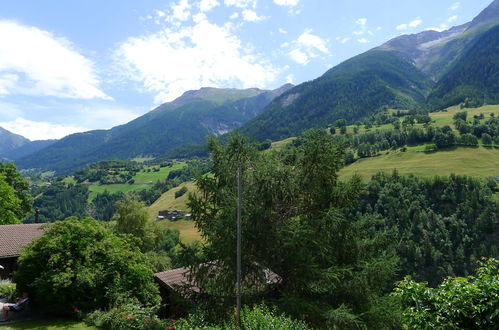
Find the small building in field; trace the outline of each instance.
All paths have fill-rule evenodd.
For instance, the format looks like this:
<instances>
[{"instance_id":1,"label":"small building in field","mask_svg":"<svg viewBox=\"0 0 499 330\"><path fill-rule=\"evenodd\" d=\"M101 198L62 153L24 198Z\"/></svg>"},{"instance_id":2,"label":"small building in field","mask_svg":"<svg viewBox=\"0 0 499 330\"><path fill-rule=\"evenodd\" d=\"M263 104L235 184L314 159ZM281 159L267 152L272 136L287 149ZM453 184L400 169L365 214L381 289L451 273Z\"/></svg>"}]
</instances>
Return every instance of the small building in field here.
<instances>
[{"instance_id":1,"label":"small building in field","mask_svg":"<svg viewBox=\"0 0 499 330\"><path fill-rule=\"evenodd\" d=\"M4 269L0 268L0 279L10 278L12 273L16 268L17 264L17 260L20 255L20 251L23 246L30 243L43 234L42 224L14 224L12 225L0 225L0 264Z\"/></svg>"}]
</instances>

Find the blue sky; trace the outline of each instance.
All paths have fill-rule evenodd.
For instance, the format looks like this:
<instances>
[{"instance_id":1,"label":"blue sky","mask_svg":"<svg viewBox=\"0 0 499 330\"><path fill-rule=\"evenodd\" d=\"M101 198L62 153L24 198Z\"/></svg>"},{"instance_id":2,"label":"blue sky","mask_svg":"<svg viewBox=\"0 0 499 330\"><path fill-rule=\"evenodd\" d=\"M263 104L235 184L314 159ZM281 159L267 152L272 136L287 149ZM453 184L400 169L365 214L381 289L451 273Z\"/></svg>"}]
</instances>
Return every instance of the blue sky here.
<instances>
[{"instance_id":1,"label":"blue sky","mask_svg":"<svg viewBox=\"0 0 499 330\"><path fill-rule=\"evenodd\" d=\"M275 89L287 82L297 84L318 77L331 67L403 33L416 33L428 29L443 29L468 22L489 4L492 0L377 0L180 0L170 1L148 0L15 0L0 0L0 126L33 140L62 137L68 134L93 129L105 129L125 123L149 111L161 103L173 100L187 90L208 86L217 87Z\"/></svg>"}]
</instances>

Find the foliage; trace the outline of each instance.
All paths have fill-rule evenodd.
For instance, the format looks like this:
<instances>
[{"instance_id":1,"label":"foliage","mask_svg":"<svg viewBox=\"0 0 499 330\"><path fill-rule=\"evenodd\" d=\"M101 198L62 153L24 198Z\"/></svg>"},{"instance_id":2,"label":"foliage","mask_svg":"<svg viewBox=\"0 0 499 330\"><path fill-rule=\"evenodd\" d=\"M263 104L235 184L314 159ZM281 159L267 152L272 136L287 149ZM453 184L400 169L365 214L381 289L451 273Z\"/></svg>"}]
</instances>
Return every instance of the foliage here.
<instances>
[{"instance_id":1,"label":"foliage","mask_svg":"<svg viewBox=\"0 0 499 330\"><path fill-rule=\"evenodd\" d=\"M178 242L178 233L163 227L148 219L147 211L144 204L132 198L128 197L124 200L118 201L116 205L116 212L112 219L115 223L114 227L119 233L128 234L137 242L142 252L152 251L169 250Z\"/></svg>"},{"instance_id":2,"label":"foliage","mask_svg":"<svg viewBox=\"0 0 499 330\"><path fill-rule=\"evenodd\" d=\"M33 208L39 208L40 221L45 222L52 222L58 219L63 219L72 216L82 217L87 215L86 207L89 194L88 188L81 184L76 184L76 185L59 181L50 183L49 185L32 189L31 193L34 198Z\"/></svg>"},{"instance_id":3,"label":"foliage","mask_svg":"<svg viewBox=\"0 0 499 330\"><path fill-rule=\"evenodd\" d=\"M6 214L0 215L0 218L3 218L4 223L13 223L13 219L22 220L31 212L32 202L33 202L29 190L29 185L25 178L21 174L13 163L4 163L0 162L0 187L0 210L4 210ZM3 222L0 220L0 224Z\"/></svg>"},{"instance_id":4,"label":"foliage","mask_svg":"<svg viewBox=\"0 0 499 330\"><path fill-rule=\"evenodd\" d=\"M153 305L159 302L158 290L153 281L153 273L144 256L134 244L116 235L102 223L90 218L79 219L70 218L46 226L42 236L23 248L14 277L19 290L30 292L31 301L39 308L49 313L70 314L75 307L85 312L105 308L118 301L134 299L145 305Z\"/></svg>"},{"instance_id":5,"label":"foliage","mask_svg":"<svg viewBox=\"0 0 499 330\"><path fill-rule=\"evenodd\" d=\"M302 330L311 329L308 325L302 321L294 320L283 314L280 314L274 309L269 308L264 305L259 305L251 307L246 306L241 309L240 322L240 329L244 330L261 329L290 330ZM198 312L191 315L186 319L179 319L174 324L174 328L177 330L199 330L203 329L218 330L227 330L234 329L235 320L233 315L230 319L230 322L225 322L221 324L210 324L202 312Z\"/></svg>"},{"instance_id":6,"label":"foliage","mask_svg":"<svg viewBox=\"0 0 499 330\"><path fill-rule=\"evenodd\" d=\"M444 276L467 275L473 271L475 261L481 256L499 257L499 244L497 240L499 225L499 203L494 199L492 190L495 186L495 182L454 175L429 179L424 179L411 175L402 177L395 171L392 175L380 173L374 176L366 188L366 192L362 195L359 207L351 209L352 214L360 214L376 216L384 219L379 228L396 230L397 251L401 259L401 274L409 274L418 280L429 281L431 285L436 285Z\"/></svg>"},{"instance_id":7,"label":"foliage","mask_svg":"<svg viewBox=\"0 0 499 330\"><path fill-rule=\"evenodd\" d=\"M189 189L185 186L183 186L183 187L179 189L179 190L175 192L175 198L178 198L184 195L188 190Z\"/></svg>"},{"instance_id":8,"label":"foliage","mask_svg":"<svg viewBox=\"0 0 499 330\"><path fill-rule=\"evenodd\" d=\"M14 188L7 183L4 175L0 173L0 225L20 223L16 215L16 211L19 209L21 204L19 199L15 196L15 192Z\"/></svg>"},{"instance_id":9,"label":"foliage","mask_svg":"<svg viewBox=\"0 0 499 330\"><path fill-rule=\"evenodd\" d=\"M396 296L400 297L404 306L403 321L408 328L427 329L489 329L496 328L499 323L499 263L495 258L481 261L476 277L472 276L453 278L448 278L436 288L428 288L426 283L417 283L407 276L403 281L399 282L395 292Z\"/></svg>"},{"instance_id":10,"label":"foliage","mask_svg":"<svg viewBox=\"0 0 499 330\"><path fill-rule=\"evenodd\" d=\"M166 325L172 322L166 321L160 321L156 315L157 310L157 306L149 307L143 307L135 303L128 303L112 308L107 311L96 310L86 316L85 321L87 324L95 326L99 328L110 330L122 330L135 329L139 330L168 329Z\"/></svg>"},{"instance_id":11,"label":"foliage","mask_svg":"<svg viewBox=\"0 0 499 330\"><path fill-rule=\"evenodd\" d=\"M240 136L231 136L226 146L222 146L212 139L211 144L214 177L198 177L195 181L201 193L191 197L189 205L197 225L206 243L203 249L205 260L217 260L221 268L215 277L206 276L207 269L202 265L195 269L196 279L204 289L214 297L209 305L211 310L234 294L235 263L235 225L234 221L236 202L235 179L236 167L241 163L244 169L243 218L242 222L243 246L242 274L244 299L249 301L262 294L262 267L267 267L281 276L282 281L278 287L282 297L278 302L279 306L293 317L304 319L318 326L327 327L346 325L386 326L393 321L390 299L381 297L395 272L397 260L391 245L390 232L377 232L373 229L378 220L372 217L365 217L357 221L347 218L344 212L346 207L355 204L360 191L360 184L357 178L345 183L339 183L336 173L343 164L343 149L336 144L331 136L319 129L305 133L295 149L263 153L259 153ZM201 260L194 260L192 266L197 265Z\"/></svg>"},{"instance_id":12,"label":"foliage","mask_svg":"<svg viewBox=\"0 0 499 330\"><path fill-rule=\"evenodd\" d=\"M8 296L16 291L16 284L12 282L13 281L6 279L8 280L0 280L0 298L3 298Z\"/></svg>"}]
</instances>

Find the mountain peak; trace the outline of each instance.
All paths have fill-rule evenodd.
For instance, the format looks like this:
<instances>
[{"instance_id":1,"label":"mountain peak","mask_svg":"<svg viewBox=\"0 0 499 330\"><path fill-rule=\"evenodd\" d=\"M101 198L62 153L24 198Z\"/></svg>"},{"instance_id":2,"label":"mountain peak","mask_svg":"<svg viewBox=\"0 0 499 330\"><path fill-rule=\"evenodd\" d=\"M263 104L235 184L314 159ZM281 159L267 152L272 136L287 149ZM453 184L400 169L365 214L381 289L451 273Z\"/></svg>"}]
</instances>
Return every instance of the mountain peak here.
<instances>
[{"instance_id":1,"label":"mountain peak","mask_svg":"<svg viewBox=\"0 0 499 330\"><path fill-rule=\"evenodd\" d=\"M471 23L473 27L480 26L488 25L490 26L499 24L499 0L495 0L487 7L477 16L473 19Z\"/></svg>"},{"instance_id":2,"label":"mountain peak","mask_svg":"<svg viewBox=\"0 0 499 330\"><path fill-rule=\"evenodd\" d=\"M235 101L239 99L256 96L267 91L256 88L241 89L231 88L221 88L207 87L203 87L197 90L190 90L185 92L179 97L173 101L169 103L171 105L175 107L181 106L187 103L197 101L208 101L213 102L220 105L228 101Z\"/></svg>"}]
</instances>

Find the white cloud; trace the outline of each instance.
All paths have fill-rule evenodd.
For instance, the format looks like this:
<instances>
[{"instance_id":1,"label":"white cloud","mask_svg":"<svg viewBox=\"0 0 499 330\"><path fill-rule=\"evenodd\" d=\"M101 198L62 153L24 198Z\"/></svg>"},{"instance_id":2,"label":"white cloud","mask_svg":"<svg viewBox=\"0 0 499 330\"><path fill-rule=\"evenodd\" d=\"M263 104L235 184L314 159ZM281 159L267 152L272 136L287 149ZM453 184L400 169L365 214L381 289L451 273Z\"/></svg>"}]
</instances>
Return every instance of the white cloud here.
<instances>
[{"instance_id":1,"label":"white cloud","mask_svg":"<svg viewBox=\"0 0 499 330\"><path fill-rule=\"evenodd\" d=\"M365 38L359 38L361 39L357 39L357 42L365 44L365 43L369 43L371 41Z\"/></svg>"},{"instance_id":2,"label":"white cloud","mask_svg":"<svg viewBox=\"0 0 499 330\"><path fill-rule=\"evenodd\" d=\"M437 28L438 27L432 27L425 29L427 30L440 32L444 31L449 27L445 24L439 24L441 25Z\"/></svg>"},{"instance_id":3,"label":"white cloud","mask_svg":"<svg viewBox=\"0 0 499 330\"><path fill-rule=\"evenodd\" d=\"M88 131L88 129L82 127L58 124L47 122L40 122L28 120L20 117L14 120L6 122L0 122L0 126L14 133L19 134L31 140L58 139L73 133Z\"/></svg>"},{"instance_id":4,"label":"white cloud","mask_svg":"<svg viewBox=\"0 0 499 330\"><path fill-rule=\"evenodd\" d=\"M287 34L287 31L285 29L281 28L280 29L279 27L278 32L282 34Z\"/></svg>"},{"instance_id":5,"label":"white cloud","mask_svg":"<svg viewBox=\"0 0 499 330\"><path fill-rule=\"evenodd\" d=\"M266 18L262 16L258 16L256 12L254 10L248 9L244 9L242 12L243 20L253 22L260 21L264 19Z\"/></svg>"},{"instance_id":6,"label":"white cloud","mask_svg":"<svg viewBox=\"0 0 499 330\"><path fill-rule=\"evenodd\" d=\"M311 30L307 30L299 36L297 40L297 43L302 46L310 50L315 49L325 54L329 54L329 51L326 45L327 41L316 35L311 34Z\"/></svg>"},{"instance_id":7,"label":"white cloud","mask_svg":"<svg viewBox=\"0 0 499 330\"><path fill-rule=\"evenodd\" d=\"M305 65L310 61L310 58L315 58L319 56L318 52L326 55L330 55L330 52L327 46L328 41L323 39L320 37L311 33L311 30L305 30L296 40L290 43L285 43L280 46L284 48L290 47L294 48L288 52L288 56L297 63Z\"/></svg>"},{"instance_id":8,"label":"white cloud","mask_svg":"<svg viewBox=\"0 0 499 330\"><path fill-rule=\"evenodd\" d=\"M300 64L305 65L309 63L309 56L305 53L303 52L299 49L295 49L291 51L288 54L292 60Z\"/></svg>"},{"instance_id":9,"label":"white cloud","mask_svg":"<svg viewBox=\"0 0 499 330\"><path fill-rule=\"evenodd\" d=\"M355 22L359 27L360 29L356 31L353 32L353 34L358 35L363 35L367 30L367 18L360 18Z\"/></svg>"},{"instance_id":10,"label":"white cloud","mask_svg":"<svg viewBox=\"0 0 499 330\"><path fill-rule=\"evenodd\" d=\"M458 15L454 15L448 18L448 22L450 23L458 19Z\"/></svg>"},{"instance_id":11,"label":"white cloud","mask_svg":"<svg viewBox=\"0 0 499 330\"><path fill-rule=\"evenodd\" d=\"M256 8L256 5L257 1L255 0L224 0L225 5L228 6L235 6L239 8L245 8L249 7Z\"/></svg>"},{"instance_id":12,"label":"white cloud","mask_svg":"<svg viewBox=\"0 0 499 330\"><path fill-rule=\"evenodd\" d=\"M340 38L340 42L343 44L347 43L350 39L351 41L351 38L346 37L344 38Z\"/></svg>"},{"instance_id":13,"label":"white cloud","mask_svg":"<svg viewBox=\"0 0 499 330\"><path fill-rule=\"evenodd\" d=\"M274 3L280 6L286 6L293 7L297 5L299 1L300 0L274 0Z\"/></svg>"},{"instance_id":14,"label":"white cloud","mask_svg":"<svg viewBox=\"0 0 499 330\"><path fill-rule=\"evenodd\" d=\"M410 22L398 25L396 27L397 30L406 30L409 28L414 28L422 24L423 20L419 17Z\"/></svg>"},{"instance_id":15,"label":"white cloud","mask_svg":"<svg viewBox=\"0 0 499 330\"><path fill-rule=\"evenodd\" d=\"M0 76L0 95L5 95L10 94L10 89L11 89L16 86L16 85L19 80L19 76L15 74L9 73L7 73Z\"/></svg>"},{"instance_id":16,"label":"white cloud","mask_svg":"<svg viewBox=\"0 0 499 330\"><path fill-rule=\"evenodd\" d=\"M220 3L216 0L201 0L198 4L199 10L202 12L207 12L220 5Z\"/></svg>"},{"instance_id":17,"label":"white cloud","mask_svg":"<svg viewBox=\"0 0 499 330\"><path fill-rule=\"evenodd\" d=\"M26 94L85 99L97 98L110 99L107 95L98 88L100 81L95 71L93 63L75 50L73 45L66 39L57 37L46 31L33 27L25 26L9 20L0 20L0 74L4 74L2 86L5 92L20 94ZM15 80L12 75L6 78L5 73L10 74L22 73Z\"/></svg>"},{"instance_id":18,"label":"white cloud","mask_svg":"<svg viewBox=\"0 0 499 330\"><path fill-rule=\"evenodd\" d=\"M460 7L461 3L460 2L456 2L452 4L449 8L450 11L454 11L458 9Z\"/></svg>"},{"instance_id":19,"label":"white cloud","mask_svg":"<svg viewBox=\"0 0 499 330\"><path fill-rule=\"evenodd\" d=\"M191 17L191 11L190 13L191 5L189 4L189 0L178 0L180 1L176 4L172 5L172 9L173 11L172 18L173 18L180 21L185 21Z\"/></svg>"},{"instance_id":20,"label":"white cloud","mask_svg":"<svg viewBox=\"0 0 499 330\"><path fill-rule=\"evenodd\" d=\"M408 25L409 27L414 28L418 26L423 22L421 18L417 17L419 18L417 18L409 23Z\"/></svg>"},{"instance_id":21,"label":"white cloud","mask_svg":"<svg viewBox=\"0 0 499 330\"><path fill-rule=\"evenodd\" d=\"M264 60L259 59L250 49L243 47L241 40L233 34L229 26L219 26L204 20L191 26L185 26L173 29L166 29L159 32L141 37L132 37L121 45L116 53L116 59L124 69L122 73L125 77L142 85L145 90L156 93L155 103L160 103L171 100L188 90L209 86L217 87L228 86L241 88L254 87L266 88L268 84L274 80L278 72L274 67Z\"/></svg>"},{"instance_id":22,"label":"white cloud","mask_svg":"<svg viewBox=\"0 0 499 330\"><path fill-rule=\"evenodd\" d=\"M239 13L238 12L234 12L230 17L230 19L232 19L233 20L238 18L239 17Z\"/></svg>"},{"instance_id":23,"label":"white cloud","mask_svg":"<svg viewBox=\"0 0 499 330\"><path fill-rule=\"evenodd\" d=\"M286 77L286 83L289 83L294 84L294 75L292 74L288 74Z\"/></svg>"}]
</instances>

